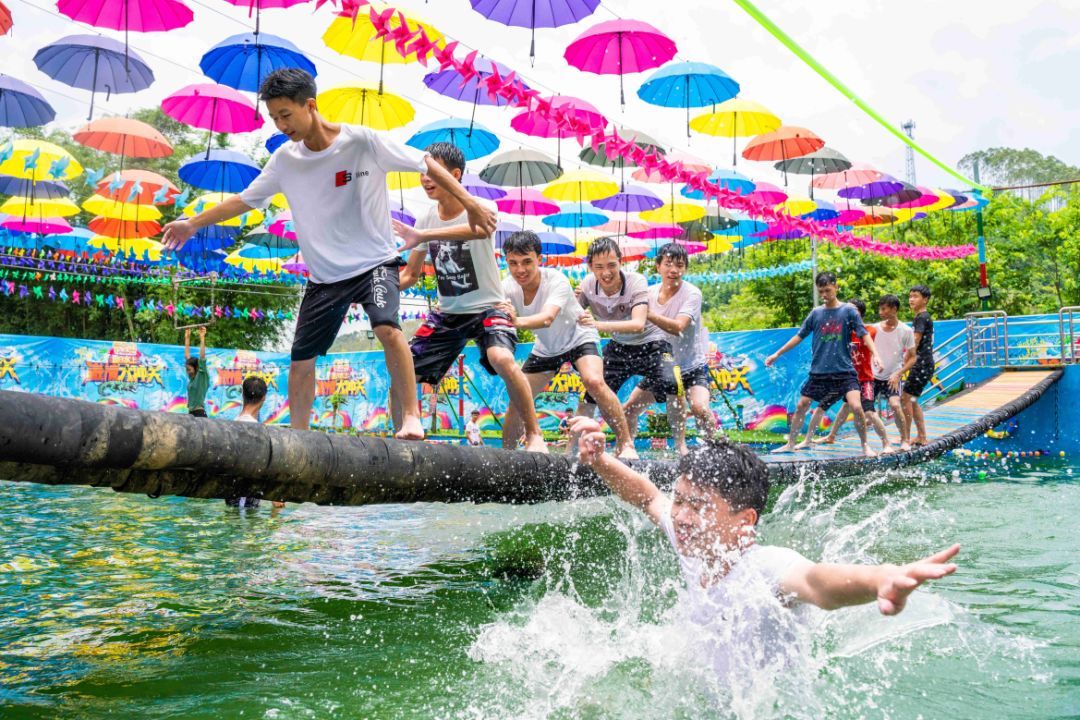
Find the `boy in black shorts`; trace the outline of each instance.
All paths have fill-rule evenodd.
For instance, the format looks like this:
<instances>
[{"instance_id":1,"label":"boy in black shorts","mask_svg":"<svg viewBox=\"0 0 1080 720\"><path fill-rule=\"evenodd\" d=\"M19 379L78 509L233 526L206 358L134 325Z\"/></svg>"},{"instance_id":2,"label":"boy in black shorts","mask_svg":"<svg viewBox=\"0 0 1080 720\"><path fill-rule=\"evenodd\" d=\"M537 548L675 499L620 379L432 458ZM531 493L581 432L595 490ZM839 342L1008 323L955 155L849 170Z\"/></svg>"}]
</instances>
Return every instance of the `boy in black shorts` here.
<instances>
[{"instance_id":1,"label":"boy in black shorts","mask_svg":"<svg viewBox=\"0 0 1080 720\"><path fill-rule=\"evenodd\" d=\"M190 219L177 220L165 226L163 241L169 251L183 246L199 229L237 217L255 207L265 207L276 193L284 193L292 211L298 240L310 277L298 315L292 348L288 387L291 427L307 430L315 395L315 358L328 352L352 304L361 303L384 350L396 403L406 409L395 434L398 439L422 439L424 434L417 407L416 384L410 353L399 323L398 255L390 225L387 173L395 171L428 172L429 181L454 194L466 210L469 226L493 232L496 216L477 202L438 162L363 126L331 123L321 116L316 105L316 85L310 74L294 67L270 72L259 91L277 128L290 139L273 154L260 174L243 192Z\"/></svg>"},{"instance_id":2,"label":"boy in black shorts","mask_svg":"<svg viewBox=\"0 0 1080 720\"><path fill-rule=\"evenodd\" d=\"M439 307L417 331L410 344L417 380L437 386L470 340L475 340L479 348L481 365L491 374L498 374L506 384L514 417L519 417L524 427L525 449L537 452L547 452L535 412L528 381L515 360L517 336L513 317L504 309L505 299L496 259L492 234L486 230L475 230L470 227L465 209L457 196L434 182L426 173L420 180L425 193L437 203L411 227L397 221L393 222L394 231L405 241L400 250L411 250L406 267L401 271L401 288L411 287L421 274L425 256L429 254L435 270ZM458 188L465 168L465 158L459 147L441 141L428 146L427 154L448 173ZM521 437L521 424L503 422L503 448L515 449ZM396 415L401 409L395 405L393 409ZM493 207L489 201L483 200L487 207Z\"/></svg>"},{"instance_id":3,"label":"boy in black shorts","mask_svg":"<svg viewBox=\"0 0 1080 720\"><path fill-rule=\"evenodd\" d=\"M916 437L910 442L913 447L924 446L927 442L925 419L918 400L933 377L935 366L933 351L933 320L926 308L931 295L931 289L925 285L916 285L909 290L909 305L915 314L912 326L914 336L915 352L914 357L909 358L900 373L910 371L903 383L902 403L904 410L906 435L910 438L910 427L913 419L916 427Z\"/></svg>"},{"instance_id":4,"label":"boy in black shorts","mask_svg":"<svg viewBox=\"0 0 1080 720\"><path fill-rule=\"evenodd\" d=\"M861 390L849 346L853 334L859 337L871 354L872 363L880 368L881 362L874 345L857 310L851 305L838 302L836 276L829 272L822 272L814 279L823 304L812 310L795 336L764 362L770 368L779 357L796 346L809 335L813 335L812 363L808 380L801 389L801 395L791 421L788 443L773 452L794 452L804 418L812 402L817 401L826 408L842 396L852 409L864 456L876 457L867 441L866 420L861 401ZM805 443L797 449L806 447Z\"/></svg>"}]
</instances>

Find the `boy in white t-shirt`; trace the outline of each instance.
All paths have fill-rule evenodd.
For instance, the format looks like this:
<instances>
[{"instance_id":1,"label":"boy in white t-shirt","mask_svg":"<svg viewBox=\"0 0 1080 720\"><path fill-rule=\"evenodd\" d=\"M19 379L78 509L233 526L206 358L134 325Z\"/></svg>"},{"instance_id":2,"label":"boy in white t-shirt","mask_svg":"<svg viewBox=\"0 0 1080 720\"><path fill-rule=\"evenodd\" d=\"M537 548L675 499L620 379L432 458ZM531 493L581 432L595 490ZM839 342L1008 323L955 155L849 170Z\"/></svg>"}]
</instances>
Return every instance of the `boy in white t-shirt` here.
<instances>
[{"instance_id":1,"label":"boy in white t-shirt","mask_svg":"<svg viewBox=\"0 0 1080 720\"><path fill-rule=\"evenodd\" d=\"M465 434L468 445L473 446L479 446L483 445L480 427L478 423L480 412L474 409L471 413L470 420L465 425Z\"/></svg>"},{"instance_id":2,"label":"boy in white t-shirt","mask_svg":"<svg viewBox=\"0 0 1080 720\"><path fill-rule=\"evenodd\" d=\"M636 459L637 455L623 410L616 394L609 388L604 379L604 363L599 350L599 336L595 328L579 324L578 320L584 311L576 300L569 280L557 270L541 267L542 244L535 232L524 230L512 234L503 244L503 252L510 276L503 280L503 290L509 301L500 307L514 319L515 328L532 330L536 338L533 349L522 368L534 397L545 389L563 365L569 363L577 371L586 390L596 400L602 415L616 435L617 455L624 459ZM505 419L506 427L517 426L520 421L512 407Z\"/></svg>"},{"instance_id":3,"label":"boy in white t-shirt","mask_svg":"<svg viewBox=\"0 0 1080 720\"><path fill-rule=\"evenodd\" d=\"M352 303L361 303L384 350L396 399L405 411L396 435L400 439L422 439L424 435L417 407L415 374L407 344L399 324L398 252L391 232L386 174L393 171L426 171L433 182L459 197L471 225L493 233L496 217L467 193L440 164L365 127L330 123L317 112L315 82L309 73L296 68L284 68L268 74L259 91L277 128L291 140L273 154L258 177L241 193L189 219L175 221L165 226L163 242L170 251L183 246L198 230L237 217L255 207L265 207L276 193L284 193L292 210L298 241L310 274L297 319L292 348L288 388L292 428L308 429L315 393L315 360L329 350Z\"/></svg>"},{"instance_id":4,"label":"boy in white t-shirt","mask_svg":"<svg viewBox=\"0 0 1080 720\"><path fill-rule=\"evenodd\" d=\"M947 562L959 552L959 544L910 564L874 566L812 562L790 548L756 545L756 526L766 504L770 486L767 466L748 448L722 437L710 440L680 459L680 473L670 498L646 478L605 452L605 439L595 420L579 417L571 420L572 432L580 435L580 463L590 465L620 498L644 512L652 522L661 527L676 552L687 589L681 600L687 604L691 621L703 625L703 635L724 634L742 644L754 644L743 656L765 661L758 652L772 653L790 639L777 630L784 628L782 613L803 602L828 610L876 601L882 614L895 615L903 610L910 594L925 581L953 574L957 566ZM741 592L751 582L769 590L761 595ZM731 623L746 625L731 630Z\"/></svg>"}]
</instances>

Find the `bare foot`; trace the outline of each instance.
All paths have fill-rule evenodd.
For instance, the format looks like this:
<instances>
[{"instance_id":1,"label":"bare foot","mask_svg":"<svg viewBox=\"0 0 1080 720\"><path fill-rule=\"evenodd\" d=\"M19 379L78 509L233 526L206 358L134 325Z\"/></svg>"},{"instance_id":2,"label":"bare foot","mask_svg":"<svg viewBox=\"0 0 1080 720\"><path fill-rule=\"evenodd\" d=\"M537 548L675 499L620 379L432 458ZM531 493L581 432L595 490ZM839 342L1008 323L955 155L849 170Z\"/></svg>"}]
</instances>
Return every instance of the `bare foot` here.
<instances>
[{"instance_id":1,"label":"bare foot","mask_svg":"<svg viewBox=\"0 0 1080 720\"><path fill-rule=\"evenodd\" d=\"M927 438L923 437L918 437L910 444L914 447L920 447L925 446L928 442Z\"/></svg>"},{"instance_id":2,"label":"bare foot","mask_svg":"<svg viewBox=\"0 0 1080 720\"><path fill-rule=\"evenodd\" d=\"M794 452L795 448L793 444L789 443L782 446L771 451L771 453L775 454L784 453L789 453Z\"/></svg>"},{"instance_id":3,"label":"bare foot","mask_svg":"<svg viewBox=\"0 0 1080 720\"><path fill-rule=\"evenodd\" d=\"M881 454L892 454L896 452L896 447L889 443L885 443L882 447Z\"/></svg>"},{"instance_id":4,"label":"bare foot","mask_svg":"<svg viewBox=\"0 0 1080 720\"><path fill-rule=\"evenodd\" d=\"M285 507L285 503L280 501L272 501L272 507L276 509L280 509Z\"/></svg>"},{"instance_id":5,"label":"bare foot","mask_svg":"<svg viewBox=\"0 0 1080 720\"><path fill-rule=\"evenodd\" d=\"M804 440L794 446L793 450L797 451L811 448L812 444L812 440L810 436L807 436Z\"/></svg>"},{"instance_id":6,"label":"bare foot","mask_svg":"<svg viewBox=\"0 0 1080 720\"><path fill-rule=\"evenodd\" d=\"M905 440L901 442L900 451L906 452L911 450L911 444Z\"/></svg>"},{"instance_id":7,"label":"bare foot","mask_svg":"<svg viewBox=\"0 0 1080 720\"><path fill-rule=\"evenodd\" d=\"M534 452L546 454L548 453L548 449L542 435L539 434L535 435L527 435L525 441L525 450L529 452Z\"/></svg>"},{"instance_id":8,"label":"bare foot","mask_svg":"<svg viewBox=\"0 0 1080 720\"><path fill-rule=\"evenodd\" d=\"M425 436L423 427L418 417L413 414L404 418L402 429L395 434L395 438L399 440L423 440Z\"/></svg>"},{"instance_id":9,"label":"bare foot","mask_svg":"<svg viewBox=\"0 0 1080 720\"><path fill-rule=\"evenodd\" d=\"M865 457L872 458L877 457L878 454L867 444L864 444L862 447L863 454Z\"/></svg>"},{"instance_id":10,"label":"bare foot","mask_svg":"<svg viewBox=\"0 0 1080 720\"><path fill-rule=\"evenodd\" d=\"M617 459L628 460L636 460L640 458L633 446L626 446L619 451L617 455Z\"/></svg>"},{"instance_id":11,"label":"bare foot","mask_svg":"<svg viewBox=\"0 0 1080 720\"><path fill-rule=\"evenodd\" d=\"M813 440L813 444L835 444L835 436L829 435L822 438L816 438Z\"/></svg>"}]
</instances>

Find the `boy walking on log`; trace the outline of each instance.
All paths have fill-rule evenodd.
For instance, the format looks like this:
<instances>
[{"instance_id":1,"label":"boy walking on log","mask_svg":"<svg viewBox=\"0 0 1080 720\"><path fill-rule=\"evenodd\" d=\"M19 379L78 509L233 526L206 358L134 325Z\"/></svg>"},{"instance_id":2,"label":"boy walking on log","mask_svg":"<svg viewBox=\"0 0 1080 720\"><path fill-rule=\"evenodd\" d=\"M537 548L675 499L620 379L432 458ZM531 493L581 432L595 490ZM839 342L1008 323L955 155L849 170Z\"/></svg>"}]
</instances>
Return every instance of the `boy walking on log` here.
<instances>
[{"instance_id":1,"label":"boy walking on log","mask_svg":"<svg viewBox=\"0 0 1080 720\"><path fill-rule=\"evenodd\" d=\"M384 350L396 400L404 410L396 435L399 439L422 439L424 434L417 407L415 374L408 346L399 324L398 252L391 232L386 174L393 171L426 171L431 181L458 197L469 225L487 232L494 231L495 217L463 189L439 163L367 128L328 122L317 110L315 80L302 69L286 68L269 73L259 91L278 129L291 140L276 151L257 178L243 192L192 218L166 224L163 240L167 250L178 249L199 230L266 205L276 193L284 193L292 210L299 244L311 274L298 315L289 371L289 402L292 428L308 429L315 393L315 360L331 347L352 303L361 303Z\"/></svg>"},{"instance_id":2,"label":"boy walking on log","mask_svg":"<svg viewBox=\"0 0 1080 720\"><path fill-rule=\"evenodd\" d=\"M907 437L910 437L910 427L913 419L916 427L916 437L910 444L918 448L927 444L927 437L923 410L918 401L933 377L935 364L933 347L934 331L934 321L926 308L932 292L927 285L915 285L909 292L909 305L915 314L912 326L915 348L914 355L906 360L900 374L910 371L903 385L904 424Z\"/></svg>"}]
</instances>

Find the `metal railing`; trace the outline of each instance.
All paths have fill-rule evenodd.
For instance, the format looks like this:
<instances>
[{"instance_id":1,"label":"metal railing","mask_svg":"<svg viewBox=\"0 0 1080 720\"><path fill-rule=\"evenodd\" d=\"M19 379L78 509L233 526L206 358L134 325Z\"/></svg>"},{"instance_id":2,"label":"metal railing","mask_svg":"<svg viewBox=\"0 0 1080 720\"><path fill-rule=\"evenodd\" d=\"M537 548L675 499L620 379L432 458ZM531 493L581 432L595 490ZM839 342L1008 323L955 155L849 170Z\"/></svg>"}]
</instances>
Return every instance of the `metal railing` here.
<instances>
[{"instance_id":1,"label":"metal railing","mask_svg":"<svg viewBox=\"0 0 1080 720\"><path fill-rule=\"evenodd\" d=\"M1078 340L1075 327L1075 314L1080 311L1080 306L1067 306L1059 309L1058 318L1059 339L1061 351L1060 356L1062 364L1076 364L1078 355L1077 344Z\"/></svg>"},{"instance_id":2,"label":"metal railing","mask_svg":"<svg viewBox=\"0 0 1080 720\"><path fill-rule=\"evenodd\" d=\"M920 399L920 403L925 405L963 385L964 381L964 369L968 367L969 351L968 331L965 327L934 347L935 367L934 381L926 390Z\"/></svg>"},{"instance_id":3,"label":"metal railing","mask_svg":"<svg viewBox=\"0 0 1080 720\"><path fill-rule=\"evenodd\" d=\"M965 328L967 344L968 367L1001 367L1007 365L1009 341L1008 316L1004 311L985 311L965 314Z\"/></svg>"}]
</instances>

